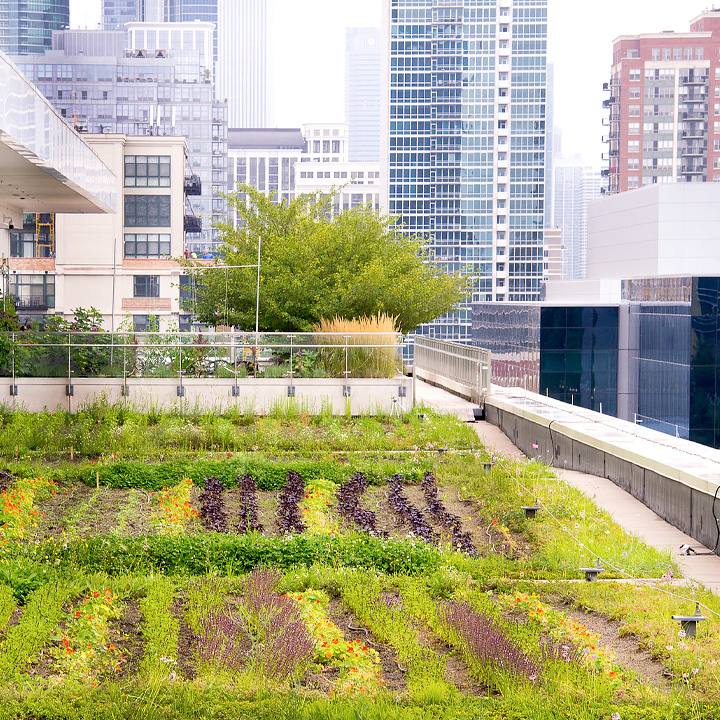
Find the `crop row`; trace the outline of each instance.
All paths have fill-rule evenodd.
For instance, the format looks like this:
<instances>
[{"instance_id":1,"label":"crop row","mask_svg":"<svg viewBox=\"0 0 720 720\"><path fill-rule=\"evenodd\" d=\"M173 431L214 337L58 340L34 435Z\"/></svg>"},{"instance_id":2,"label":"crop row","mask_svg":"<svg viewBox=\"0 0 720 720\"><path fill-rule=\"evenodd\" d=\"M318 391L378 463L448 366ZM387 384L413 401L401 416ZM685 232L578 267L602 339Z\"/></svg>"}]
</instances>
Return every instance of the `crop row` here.
<instances>
[{"instance_id":1,"label":"crop row","mask_svg":"<svg viewBox=\"0 0 720 720\"><path fill-rule=\"evenodd\" d=\"M382 693L390 663L402 668L409 693L420 698L430 685L444 693L453 691L446 669L448 653L460 654L477 687L509 693L517 685L545 689L562 685L567 695L615 691L622 671L599 674L569 640L553 641L539 624L504 620L498 599L457 585L449 600L436 600L424 579L397 575L393 585L376 574L359 571L335 571L327 584L342 600L340 606L320 585L302 583L299 589L291 590L293 580L274 569L255 568L243 580L213 577L182 581L161 577L116 581L96 574L85 586L79 581L62 587L53 583L35 591L23 608L19 623L11 627L0 624L3 653L0 657L0 683L21 680L30 671L52 685L67 678L85 684L112 680L130 673L141 681L151 675L167 681L215 676L220 671L252 680L255 685L309 682L319 674L331 679L332 692ZM133 581L138 589L140 618L132 629L118 624L131 597L118 598ZM140 639L133 652L121 646L128 632ZM180 644L180 633L191 633L191 642ZM348 611L354 614L339 625L337 618ZM0 585L0 599L8 597L7 587Z\"/></svg>"}]
</instances>

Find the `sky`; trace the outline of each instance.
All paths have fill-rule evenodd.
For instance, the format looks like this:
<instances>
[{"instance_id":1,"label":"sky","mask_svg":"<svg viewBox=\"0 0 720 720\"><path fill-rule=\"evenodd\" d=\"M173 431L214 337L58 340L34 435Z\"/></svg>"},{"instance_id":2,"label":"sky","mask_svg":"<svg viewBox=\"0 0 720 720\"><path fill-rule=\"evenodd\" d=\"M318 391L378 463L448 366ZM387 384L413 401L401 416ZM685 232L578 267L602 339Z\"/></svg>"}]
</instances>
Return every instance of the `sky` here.
<instances>
[{"instance_id":1,"label":"sky","mask_svg":"<svg viewBox=\"0 0 720 720\"><path fill-rule=\"evenodd\" d=\"M603 102L608 95L602 91L602 84L609 81L613 39L620 35L659 32L665 30L687 32L692 19L711 6L704 0L605 0L601 3L592 3L581 0L548 0L548 55L555 68L555 94L554 113L555 125L562 130L562 150L565 155L580 154L589 165L601 167ZM381 22L382 0L269 0L273 64L273 87L275 124L282 127L297 127L306 122L335 122L344 120L344 56L345 28L356 26L379 26ZM100 0L70 0L72 26L96 28L100 20Z\"/></svg>"}]
</instances>

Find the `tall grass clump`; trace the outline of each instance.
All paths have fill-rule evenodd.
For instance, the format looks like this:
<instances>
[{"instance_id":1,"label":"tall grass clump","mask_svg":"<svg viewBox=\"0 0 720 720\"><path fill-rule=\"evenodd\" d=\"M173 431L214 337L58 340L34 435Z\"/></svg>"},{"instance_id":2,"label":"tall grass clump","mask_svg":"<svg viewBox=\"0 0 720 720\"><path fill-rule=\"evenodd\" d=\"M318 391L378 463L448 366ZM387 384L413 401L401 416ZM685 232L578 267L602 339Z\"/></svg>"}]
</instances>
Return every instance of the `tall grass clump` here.
<instances>
[{"instance_id":1,"label":"tall grass clump","mask_svg":"<svg viewBox=\"0 0 720 720\"><path fill-rule=\"evenodd\" d=\"M320 348L319 361L324 370L332 377L345 377L346 365L346 356L345 343L347 339L347 365L348 377L363 378L392 378L399 369L400 358L398 346L400 338L395 317L382 313L375 316L363 317L350 320L337 317L330 319L322 319L315 327L317 345L333 346Z\"/></svg>"}]
</instances>

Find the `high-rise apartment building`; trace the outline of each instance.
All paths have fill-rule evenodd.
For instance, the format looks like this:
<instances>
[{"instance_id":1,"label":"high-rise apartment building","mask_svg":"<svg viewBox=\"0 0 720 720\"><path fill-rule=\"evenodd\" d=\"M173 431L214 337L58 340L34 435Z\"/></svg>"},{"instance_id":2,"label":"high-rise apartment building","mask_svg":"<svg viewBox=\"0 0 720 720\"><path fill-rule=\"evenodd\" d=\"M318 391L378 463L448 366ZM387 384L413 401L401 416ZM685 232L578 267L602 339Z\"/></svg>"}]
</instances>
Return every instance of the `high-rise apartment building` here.
<instances>
[{"instance_id":1,"label":"high-rise apartment building","mask_svg":"<svg viewBox=\"0 0 720 720\"><path fill-rule=\"evenodd\" d=\"M52 46L52 31L68 28L70 20L69 0L47 0L40 2L29 0L0 0L0 51L15 55L41 55Z\"/></svg>"},{"instance_id":2,"label":"high-rise apartment building","mask_svg":"<svg viewBox=\"0 0 720 720\"><path fill-rule=\"evenodd\" d=\"M448 271L472 276L471 301L526 301L539 299L543 272L543 241L545 182L547 0L384 0L383 137L387 139L381 155L388 184L388 212L401 216L407 233L427 235L436 260ZM468 342L471 319L469 302L453 313L419 329L419 333Z\"/></svg>"},{"instance_id":3,"label":"high-rise apartment building","mask_svg":"<svg viewBox=\"0 0 720 720\"><path fill-rule=\"evenodd\" d=\"M380 104L381 82L381 32L379 28L348 28L346 39L346 95L345 99L346 119L349 125L349 161L354 161L378 162L380 154Z\"/></svg>"},{"instance_id":4,"label":"high-rise apartment building","mask_svg":"<svg viewBox=\"0 0 720 720\"><path fill-rule=\"evenodd\" d=\"M654 183L720 181L720 58L717 51L720 41L720 9L702 12L692 21L688 33L669 32L618 37L614 43L610 83L604 87L609 93L603 104L610 112L608 142L608 165L603 172L608 178L608 192L615 193Z\"/></svg>"},{"instance_id":5,"label":"high-rise apartment building","mask_svg":"<svg viewBox=\"0 0 720 720\"><path fill-rule=\"evenodd\" d=\"M206 74L199 49L192 49L193 45L202 45L202 39L189 39L189 49L176 50L160 47L163 38L156 32L154 41L146 36L144 49L125 49L125 32L71 30L55 33L53 48L42 57L15 57L18 67L68 121L79 130L94 133L119 133L127 135L183 136L187 138L189 169L199 178L198 193L189 198L188 214L194 213L197 219L188 238L188 248L195 251L205 249L213 243L216 233L211 227L213 220L225 217L226 203L221 195L227 180L227 106L213 99L212 84ZM185 31L208 38L209 29L202 22L171 25L184 36Z\"/></svg>"}]
</instances>

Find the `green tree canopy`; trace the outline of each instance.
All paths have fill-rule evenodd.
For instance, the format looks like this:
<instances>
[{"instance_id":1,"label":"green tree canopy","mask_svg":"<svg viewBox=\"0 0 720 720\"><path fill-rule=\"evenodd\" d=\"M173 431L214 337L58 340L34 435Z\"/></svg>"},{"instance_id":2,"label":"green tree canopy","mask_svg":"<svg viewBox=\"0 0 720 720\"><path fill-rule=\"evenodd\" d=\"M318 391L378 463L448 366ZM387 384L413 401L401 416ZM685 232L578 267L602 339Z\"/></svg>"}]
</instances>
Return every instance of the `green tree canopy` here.
<instances>
[{"instance_id":1,"label":"green tree canopy","mask_svg":"<svg viewBox=\"0 0 720 720\"><path fill-rule=\"evenodd\" d=\"M222 264L230 268L203 270L190 261L189 273L194 276L197 288L193 309L198 321L214 325L227 324L251 331L255 325L258 242L261 238L261 268L259 325L262 331L310 331L323 318L338 316L351 319L383 312L397 317L399 328L405 332L448 312L464 297L466 280L445 273L430 257L424 241L401 233L393 219L362 206L342 212L330 219L333 194L302 195L290 202L278 202L248 186L240 186L238 192L228 196L230 207L236 210L240 219L240 228L222 222L219 226L224 242ZM256 267L232 268L246 265Z\"/></svg>"}]
</instances>

